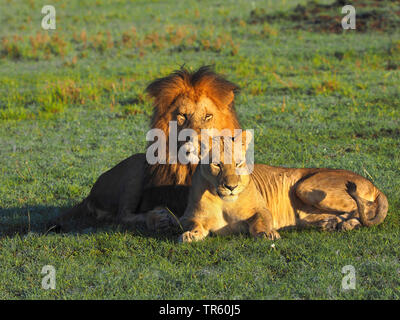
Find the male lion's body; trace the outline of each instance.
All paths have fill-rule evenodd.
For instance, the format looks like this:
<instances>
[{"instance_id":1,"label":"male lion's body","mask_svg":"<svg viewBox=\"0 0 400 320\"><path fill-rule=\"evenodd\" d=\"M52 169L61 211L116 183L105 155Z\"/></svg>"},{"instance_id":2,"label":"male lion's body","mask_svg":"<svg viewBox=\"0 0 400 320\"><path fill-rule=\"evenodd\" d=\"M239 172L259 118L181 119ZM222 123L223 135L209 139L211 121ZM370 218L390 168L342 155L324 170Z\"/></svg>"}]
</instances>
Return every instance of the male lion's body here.
<instances>
[{"instance_id":1,"label":"male lion's body","mask_svg":"<svg viewBox=\"0 0 400 320\"><path fill-rule=\"evenodd\" d=\"M238 87L212 71L209 67L202 67L195 72L191 72L183 68L166 77L155 80L147 87L146 91L154 100L154 110L151 120L151 129L161 129L166 138L166 164L148 164L145 154L136 154L126 159L99 177L92 189L88 197L79 204L63 214L54 223L65 230L69 229L71 220L77 222L80 227L95 224L100 220L108 220L117 218L118 221L129 222L140 220L144 213L160 206L167 207L178 216L182 215L187 204L188 188L191 183L191 177L197 165L193 164L169 163L169 142L170 121L177 121L177 128L178 134L185 129L193 129L199 134L202 129L214 128L219 130L226 129L231 130L240 128L234 106L234 98ZM73 227L77 226L76 222Z\"/></svg>"},{"instance_id":2,"label":"male lion's body","mask_svg":"<svg viewBox=\"0 0 400 320\"><path fill-rule=\"evenodd\" d=\"M201 240L211 232L218 234L226 234L248 230L254 236L265 236L271 240L280 237L276 230L288 227L300 227L315 226L325 230L350 230L361 225L370 226L382 222L386 216L388 205L385 195L379 190L367 179L351 171L322 168L292 168L276 167L260 164L255 164L252 173L239 175L235 163L231 164L224 163L222 150L220 157L222 161L217 165L212 163L199 165L194 175L187 208L181 222L187 231L180 237L184 241Z\"/></svg>"}]
</instances>

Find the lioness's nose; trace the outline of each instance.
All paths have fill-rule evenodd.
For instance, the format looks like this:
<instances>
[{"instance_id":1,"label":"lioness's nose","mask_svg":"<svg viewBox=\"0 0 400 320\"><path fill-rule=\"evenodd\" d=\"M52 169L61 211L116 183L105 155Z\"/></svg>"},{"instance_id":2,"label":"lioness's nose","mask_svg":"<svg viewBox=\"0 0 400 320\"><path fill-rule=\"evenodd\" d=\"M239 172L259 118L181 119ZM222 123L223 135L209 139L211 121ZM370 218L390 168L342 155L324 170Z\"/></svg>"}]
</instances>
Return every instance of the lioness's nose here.
<instances>
[{"instance_id":1,"label":"lioness's nose","mask_svg":"<svg viewBox=\"0 0 400 320\"><path fill-rule=\"evenodd\" d=\"M235 185L224 184L224 187L230 190L231 191L233 191L238 185L237 184Z\"/></svg>"}]
</instances>

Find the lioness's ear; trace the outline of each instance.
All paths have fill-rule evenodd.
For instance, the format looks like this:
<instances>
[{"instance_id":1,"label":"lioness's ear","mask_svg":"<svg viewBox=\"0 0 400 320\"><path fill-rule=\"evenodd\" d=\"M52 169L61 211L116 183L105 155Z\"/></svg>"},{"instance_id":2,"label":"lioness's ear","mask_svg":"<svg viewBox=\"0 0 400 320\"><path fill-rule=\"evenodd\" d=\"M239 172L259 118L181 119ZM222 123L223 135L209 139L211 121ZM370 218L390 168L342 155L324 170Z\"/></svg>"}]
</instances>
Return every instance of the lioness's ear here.
<instances>
[{"instance_id":1,"label":"lioness's ear","mask_svg":"<svg viewBox=\"0 0 400 320\"><path fill-rule=\"evenodd\" d=\"M235 129L235 134L238 130L239 131L232 139L234 142L239 144L240 143L245 151L247 152L247 150L249 146L252 141L253 135L251 131L250 130L246 130L242 131L241 129Z\"/></svg>"},{"instance_id":2,"label":"lioness's ear","mask_svg":"<svg viewBox=\"0 0 400 320\"><path fill-rule=\"evenodd\" d=\"M249 130L244 130L242 133L242 145L245 147L246 151L248 147L252 141L253 137L253 135L251 131Z\"/></svg>"}]
</instances>

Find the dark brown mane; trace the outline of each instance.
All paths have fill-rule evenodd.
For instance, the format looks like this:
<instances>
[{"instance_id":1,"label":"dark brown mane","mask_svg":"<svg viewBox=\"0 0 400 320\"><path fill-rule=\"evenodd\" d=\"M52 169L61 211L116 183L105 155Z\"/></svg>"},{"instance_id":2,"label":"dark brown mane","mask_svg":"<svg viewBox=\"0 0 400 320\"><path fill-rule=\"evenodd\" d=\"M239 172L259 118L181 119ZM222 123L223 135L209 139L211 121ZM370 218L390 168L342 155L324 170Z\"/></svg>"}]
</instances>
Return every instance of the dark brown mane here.
<instances>
[{"instance_id":1,"label":"dark brown mane","mask_svg":"<svg viewBox=\"0 0 400 320\"><path fill-rule=\"evenodd\" d=\"M179 96L184 95L196 102L202 95L206 95L210 99L211 99L221 112L229 115L231 125L235 128L240 128L234 106L234 98L239 89L237 85L227 80L220 75L216 74L210 66L204 66L192 72L183 67L162 78L157 79L148 85L146 91L154 100L154 110L151 122L151 128L157 128L163 130L167 138L167 164L157 164L148 166L145 174L145 187L185 185L190 185L192 175L196 166L194 165L168 164L168 143L169 121L172 120L172 113L170 107Z\"/></svg>"}]
</instances>

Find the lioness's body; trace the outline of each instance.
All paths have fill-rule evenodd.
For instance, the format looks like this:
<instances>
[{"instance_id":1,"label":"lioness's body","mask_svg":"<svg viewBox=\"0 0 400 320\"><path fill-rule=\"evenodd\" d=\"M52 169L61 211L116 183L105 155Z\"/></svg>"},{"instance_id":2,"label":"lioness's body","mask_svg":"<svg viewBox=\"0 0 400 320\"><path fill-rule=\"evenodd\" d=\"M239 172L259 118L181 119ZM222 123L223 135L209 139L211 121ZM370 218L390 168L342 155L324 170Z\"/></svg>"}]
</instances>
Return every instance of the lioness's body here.
<instances>
[{"instance_id":1,"label":"lioness's body","mask_svg":"<svg viewBox=\"0 0 400 320\"><path fill-rule=\"evenodd\" d=\"M182 235L182 241L201 240L211 232L220 235L225 235L235 233L242 233L250 231L252 235L257 236L264 235L272 239L280 237L273 227L273 219L271 213L266 209L265 200L262 195L258 190L256 184L250 176L245 177L241 184L244 188L235 200L225 200L221 198L216 189L204 176L201 167L205 165L199 165L193 177L193 182L190 193L188 206L183 217L180 220L185 229L191 229Z\"/></svg>"},{"instance_id":2,"label":"lioness's body","mask_svg":"<svg viewBox=\"0 0 400 320\"><path fill-rule=\"evenodd\" d=\"M226 164L221 161L218 168L212 164L200 164L195 171L189 198L189 204L181 221L185 228L190 230L181 235L183 241L201 240L211 232L218 234L224 234L248 231L255 236L264 235L271 239L278 238L277 230L287 227L296 227L317 226L324 230L350 230L362 224L368 226L382 222L386 216L388 206L386 196L367 179L355 173L345 170L310 168L293 168L275 167L262 164L255 164L252 174L237 175L234 164ZM353 190L348 189L353 185Z\"/></svg>"},{"instance_id":3,"label":"lioness's body","mask_svg":"<svg viewBox=\"0 0 400 320\"><path fill-rule=\"evenodd\" d=\"M351 214L357 210L357 204L349 194L346 185L349 180L356 184L359 197L367 201L375 202L379 195L384 196L369 180L351 171L337 169L315 168L291 168L275 167L262 164L256 164L251 175L252 182L257 186L257 190L261 194L267 208L273 215L273 228L278 229L293 226L305 226L316 223L320 223L322 219L332 219L330 227L322 223L321 227L334 228L336 224L332 221L340 222L349 218Z\"/></svg>"}]
</instances>

